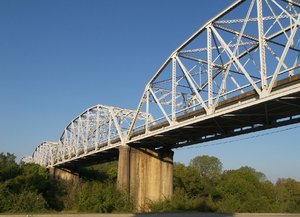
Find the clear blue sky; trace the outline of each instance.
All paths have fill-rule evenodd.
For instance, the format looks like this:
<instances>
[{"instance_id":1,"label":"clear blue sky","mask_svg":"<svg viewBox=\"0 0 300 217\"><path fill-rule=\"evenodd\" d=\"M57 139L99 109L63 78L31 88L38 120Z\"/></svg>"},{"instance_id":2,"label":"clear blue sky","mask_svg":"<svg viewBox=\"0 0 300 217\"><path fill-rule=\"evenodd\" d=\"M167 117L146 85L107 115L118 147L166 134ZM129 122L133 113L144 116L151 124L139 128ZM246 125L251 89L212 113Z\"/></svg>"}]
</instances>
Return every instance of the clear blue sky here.
<instances>
[{"instance_id":1,"label":"clear blue sky","mask_svg":"<svg viewBox=\"0 0 300 217\"><path fill-rule=\"evenodd\" d=\"M19 158L26 155L31 155L35 147L44 140L58 140L63 129L68 122L88 107L97 103L135 109L139 101L145 85L164 61L181 43L218 12L231 3L231 0L164 0L141 1L137 0L112 0L108 1L92 0L53 0L49 1L31 0L1 0L0 5L0 115L0 152L14 152ZM253 139L241 140L239 139L260 134L260 133L222 140L223 144L219 141L208 143L206 147L193 146L189 149L175 150L175 161L187 163L195 156L204 154L216 156L223 162L225 169L234 169L247 165L265 173L273 181L280 177L290 177L300 180L300 127L290 130ZM225 142L230 140L240 140L230 143ZM271 130L262 133L275 132ZM287 127L274 130L283 130Z\"/></svg>"}]
</instances>

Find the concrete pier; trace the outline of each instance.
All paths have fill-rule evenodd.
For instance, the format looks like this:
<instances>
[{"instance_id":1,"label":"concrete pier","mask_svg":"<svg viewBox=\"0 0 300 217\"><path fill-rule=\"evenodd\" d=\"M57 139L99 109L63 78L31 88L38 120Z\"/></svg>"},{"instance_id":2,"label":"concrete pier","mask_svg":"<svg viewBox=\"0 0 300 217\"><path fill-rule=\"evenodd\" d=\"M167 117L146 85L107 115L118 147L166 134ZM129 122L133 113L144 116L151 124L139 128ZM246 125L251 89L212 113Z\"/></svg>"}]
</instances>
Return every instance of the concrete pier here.
<instances>
[{"instance_id":1,"label":"concrete pier","mask_svg":"<svg viewBox=\"0 0 300 217\"><path fill-rule=\"evenodd\" d=\"M49 168L49 174L50 178L60 179L65 181L78 182L79 180L79 174L78 174L66 169L54 167L50 167L52 168Z\"/></svg>"},{"instance_id":2,"label":"concrete pier","mask_svg":"<svg viewBox=\"0 0 300 217\"><path fill-rule=\"evenodd\" d=\"M152 201L158 201L172 198L173 191L173 151L169 150L157 151L159 152L144 148L134 148L126 146L124 147L120 147L119 152L119 158L118 185L120 189L128 189L135 203L137 211L143 211L145 212L150 211L148 204Z\"/></svg>"},{"instance_id":3,"label":"concrete pier","mask_svg":"<svg viewBox=\"0 0 300 217\"><path fill-rule=\"evenodd\" d=\"M117 185L120 190L130 191L130 147L126 145L123 145L119 147L119 153L118 168Z\"/></svg>"}]
</instances>

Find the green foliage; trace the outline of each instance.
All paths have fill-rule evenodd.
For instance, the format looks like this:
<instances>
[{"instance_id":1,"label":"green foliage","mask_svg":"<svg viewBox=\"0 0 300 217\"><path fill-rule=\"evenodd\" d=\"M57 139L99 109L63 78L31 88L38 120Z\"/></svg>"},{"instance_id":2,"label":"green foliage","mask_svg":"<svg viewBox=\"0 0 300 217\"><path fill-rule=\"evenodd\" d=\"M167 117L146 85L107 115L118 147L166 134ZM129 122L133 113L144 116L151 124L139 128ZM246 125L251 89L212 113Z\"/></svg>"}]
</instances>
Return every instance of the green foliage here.
<instances>
[{"instance_id":1,"label":"green foliage","mask_svg":"<svg viewBox=\"0 0 300 217\"><path fill-rule=\"evenodd\" d=\"M116 190L116 186L112 183L108 182L104 183L93 181L91 182L87 182L83 183L81 187L79 199L78 210L81 212L111 213L112 212L128 212L132 210L132 206L127 197L120 192Z\"/></svg>"},{"instance_id":2,"label":"green foliage","mask_svg":"<svg viewBox=\"0 0 300 217\"><path fill-rule=\"evenodd\" d=\"M48 174L46 169L38 165L34 164L28 164L24 165L21 165L18 169L21 173L13 179L10 179L6 181L7 187L9 188L10 192L18 194L25 190L28 191L38 191L36 192L41 193L45 192L49 185Z\"/></svg>"},{"instance_id":3,"label":"green foliage","mask_svg":"<svg viewBox=\"0 0 300 217\"><path fill-rule=\"evenodd\" d=\"M75 182L71 184L69 182L60 180L59 182L58 189L53 191L55 194L53 194L57 197L56 201L60 201L58 203L54 203L60 205L57 210L66 210L75 212L78 210L79 202L79 198L81 191L81 183L79 182ZM57 193L57 192L61 192L60 193L58 196Z\"/></svg>"},{"instance_id":4,"label":"green foliage","mask_svg":"<svg viewBox=\"0 0 300 217\"><path fill-rule=\"evenodd\" d=\"M47 202L46 201L42 195L34 191L24 191L18 194L13 194L6 190L3 186L0 186L0 195L6 195L5 197L1 197L0 200L0 212L16 213L20 213L29 212L29 213L46 211L47 206Z\"/></svg>"},{"instance_id":5,"label":"green foliage","mask_svg":"<svg viewBox=\"0 0 300 217\"><path fill-rule=\"evenodd\" d=\"M158 212L183 211L213 211L230 213L241 212L300 212L300 183L292 179L279 179L276 185L267 180L264 174L249 167L242 167L236 170L229 170L222 172L222 164L217 158L208 156L198 156L192 160L189 166L178 163L174 163L174 194L172 199L151 203L151 209Z\"/></svg>"},{"instance_id":6,"label":"green foliage","mask_svg":"<svg viewBox=\"0 0 300 217\"><path fill-rule=\"evenodd\" d=\"M15 161L16 157L14 154L7 153L6 156L4 153L0 153L0 182L3 181L16 177L19 173L19 168Z\"/></svg>"},{"instance_id":7,"label":"green foliage","mask_svg":"<svg viewBox=\"0 0 300 217\"><path fill-rule=\"evenodd\" d=\"M42 194L40 194L35 191L24 191L19 194L18 195L15 199L13 208L8 211L14 213L20 213L18 212L24 213L24 212L28 213L39 212L45 212L47 207L47 203L45 199Z\"/></svg>"},{"instance_id":8,"label":"green foliage","mask_svg":"<svg viewBox=\"0 0 300 217\"><path fill-rule=\"evenodd\" d=\"M195 197L203 194L204 190L204 181L200 174L198 170L192 167L187 167L182 164L178 163L174 165L174 187L175 191L178 189L182 189L185 194L190 197Z\"/></svg>"},{"instance_id":9,"label":"green foliage","mask_svg":"<svg viewBox=\"0 0 300 217\"><path fill-rule=\"evenodd\" d=\"M82 179L86 181L91 181L96 180L102 182L108 181L109 180L111 182L116 182L117 178L118 169L118 165L116 161L112 162L110 162L92 166L83 168L80 168L79 172Z\"/></svg>"},{"instance_id":10,"label":"green foliage","mask_svg":"<svg viewBox=\"0 0 300 217\"><path fill-rule=\"evenodd\" d=\"M130 212L133 208L131 198L127 195L116 190L117 166L116 162L109 163L86 168L81 170L83 179L77 183L72 183L60 180L60 181L49 179L47 169L35 164L24 164L18 165L15 161L15 156L9 153L5 154L1 153L0 156L0 212L13 213L24 213L47 212L53 210L57 211L68 210L83 212Z\"/></svg>"},{"instance_id":11,"label":"green foliage","mask_svg":"<svg viewBox=\"0 0 300 217\"><path fill-rule=\"evenodd\" d=\"M9 153L5 154L1 153L0 156L0 172L1 176L0 183L0 212L10 212L14 213L25 212L40 212L49 209L46 195L47 191L50 187L50 183L48 179L48 175L47 170L37 165L32 164L22 165L24 164L18 165L15 161L15 156Z\"/></svg>"},{"instance_id":12,"label":"green foliage","mask_svg":"<svg viewBox=\"0 0 300 217\"><path fill-rule=\"evenodd\" d=\"M198 171L198 172L203 180L203 187L202 196L207 196L208 201L211 201L212 197L212 196L215 192L215 187L218 183L220 180L222 172L223 166L221 162L218 158L211 156L203 155L205 156L198 156L191 160L190 163L190 167L191 167Z\"/></svg>"},{"instance_id":13,"label":"green foliage","mask_svg":"<svg viewBox=\"0 0 300 217\"><path fill-rule=\"evenodd\" d=\"M192 160L189 166L178 163L174 163L174 193L172 199L153 202L149 204L151 210L158 212L187 211L216 212L295 212L300 212L300 183L293 179L279 179L275 185L266 179L264 174L249 167L242 167L236 170L229 170L222 172L222 164L219 159L209 156L198 156ZM117 173L117 162L108 163L84 168L79 171L81 178L79 182L56 181L48 178L48 171L39 165L31 164L24 164L18 165L15 161L16 157L9 153L5 154L0 153L0 213L30 213L56 211L91 212L109 213L114 212L132 212L133 204L129 195L123 192L119 192L116 187Z\"/></svg>"},{"instance_id":14,"label":"green foliage","mask_svg":"<svg viewBox=\"0 0 300 217\"><path fill-rule=\"evenodd\" d=\"M150 203L150 207L151 211L156 212L169 212L188 211L209 212L215 211L214 210L214 208L210 201L207 200L207 198L199 196L193 197L189 197L183 189L181 189L177 188L174 192L174 194L171 200L166 200L158 201Z\"/></svg>"},{"instance_id":15,"label":"green foliage","mask_svg":"<svg viewBox=\"0 0 300 217\"><path fill-rule=\"evenodd\" d=\"M198 156L191 160L190 162L190 166L195 168L198 170L202 177L203 177L208 180L212 181L216 181L220 176L222 172L223 166L221 162L218 158L210 156L205 155L203 156Z\"/></svg>"},{"instance_id":16,"label":"green foliage","mask_svg":"<svg viewBox=\"0 0 300 217\"><path fill-rule=\"evenodd\" d=\"M294 180L295 179L279 179L276 184L277 196L278 203L280 204L280 208L285 212L292 212L299 213L300 211L300 183Z\"/></svg>"},{"instance_id":17,"label":"green foliage","mask_svg":"<svg viewBox=\"0 0 300 217\"><path fill-rule=\"evenodd\" d=\"M248 167L242 167L237 170L233 170L225 171L222 177L222 179L218 186L216 187L219 199L217 203L220 212L273 212L271 205L273 193L267 192L272 190L268 188L269 182L265 183L262 178L263 176L261 173L257 172L253 169Z\"/></svg>"},{"instance_id":18,"label":"green foliage","mask_svg":"<svg viewBox=\"0 0 300 217\"><path fill-rule=\"evenodd\" d=\"M79 192L76 196L78 197L77 210L81 212L95 212L100 213L123 212L129 212L133 210L133 207L131 199L126 193L118 191L116 187L117 173L117 162L110 162L85 168L80 171L80 174L83 179L79 186Z\"/></svg>"},{"instance_id":19,"label":"green foliage","mask_svg":"<svg viewBox=\"0 0 300 217\"><path fill-rule=\"evenodd\" d=\"M0 182L0 212L6 212L12 209L13 209L14 205L14 199L13 195L9 192L5 184L5 183Z\"/></svg>"}]
</instances>

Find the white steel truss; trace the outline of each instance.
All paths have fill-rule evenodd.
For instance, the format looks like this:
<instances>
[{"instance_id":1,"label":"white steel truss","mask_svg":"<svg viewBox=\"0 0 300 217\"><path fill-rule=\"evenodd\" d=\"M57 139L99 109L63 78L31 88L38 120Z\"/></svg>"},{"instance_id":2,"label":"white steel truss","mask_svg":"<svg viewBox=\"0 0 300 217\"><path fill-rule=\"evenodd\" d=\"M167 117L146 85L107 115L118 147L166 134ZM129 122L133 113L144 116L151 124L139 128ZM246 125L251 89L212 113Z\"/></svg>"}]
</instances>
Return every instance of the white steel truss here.
<instances>
[{"instance_id":1,"label":"white steel truss","mask_svg":"<svg viewBox=\"0 0 300 217\"><path fill-rule=\"evenodd\" d=\"M34 162L44 166L52 166L57 165L99 152L125 144L125 136L128 128L135 114L135 110L124 109L116 107L97 105L89 108L79 115L68 124L63 131L61 136L58 142L45 142L38 146L33 155L33 160ZM145 113L140 113L138 119L138 120L143 122L147 119L146 116L150 116L149 120L152 120L150 114L146 115Z\"/></svg>"},{"instance_id":2,"label":"white steel truss","mask_svg":"<svg viewBox=\"0 0 300 217\"><path fill-rule=\"evenodd\" d=\"M289 86L289 81L300 80L299 58L300 54L300 34L298 30L300 23L300 3L295 0L236 0L235 2L203 26L173 52L158 70L146 86L136 111L100 105L89 108L73 120L64 130L60 139L57 143L45 142L38 146L33 155L34 162L38 163L44 166L54 166L95 153L118 147L123 144L137 144L144 139L145 143L153 141L157 138L177 129L184 128L193 128L193 124L223 116L229 117L235 111L273 100L277 101L295 98L289 95L300 92L300 84L295 82ZM176 140L178 146L196 142L194 141L184 140ZM284 101L283 104L292 104Z\"/></svg>"},{"instance_id":3,"label":"white steel truss","mask_svg":"<svg viewBox=\"0 0 300 217\"><path fill-rule=\"evenodd\" d=\"M49 165L53 165L55 161L55 159L57 152L57 147L58 143L56 142L45 141L38 146L37 147L34 152L32 156L32 162L46 167Z\"/></svg>"},{"instance_id":4,"label":"white steel truss","mask_svg":"<svg viewBox=\"0 0 300 217\"><path fill-rule=\"evenodd\" d=\"M136 117L142 112L146 111L152 114L154 121L146 120L144 124L137 123L135 117L128 131L127 141L131 142L184 126L176 120L184 115L196 111L202 110L203 119L214 116L219 112L218 107L224 101L235 97L246 92L255 91L259 102L273 97L277 94L273 90L278 81L300 73L299 67L300 41L298 28L300 21L300 10L298 1L270 0L237 0L225 10L209 21L173 52L155 74L146 87L137 109Z\"/></svg>"}]
</instances>

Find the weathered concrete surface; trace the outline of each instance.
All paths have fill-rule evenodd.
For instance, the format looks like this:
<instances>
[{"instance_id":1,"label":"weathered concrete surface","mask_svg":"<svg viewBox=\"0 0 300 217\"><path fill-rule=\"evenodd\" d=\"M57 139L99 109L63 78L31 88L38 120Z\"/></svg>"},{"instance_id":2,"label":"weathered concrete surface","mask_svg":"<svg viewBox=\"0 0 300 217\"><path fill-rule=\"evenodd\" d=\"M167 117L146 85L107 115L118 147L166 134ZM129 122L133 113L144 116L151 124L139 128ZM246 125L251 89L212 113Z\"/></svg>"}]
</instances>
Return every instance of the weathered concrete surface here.
<instances>
[{"instance_id":1,"label":"weathered concrete surface","mask_svg":"<svg viewBox=\"0 0 300 217\"><path fill-rule=\"evenodd\" d=\"M163 151L157 152L144 148L135 149L131 147L125 146L119 149L118 181L118 188L129 190L130 194L135 202L136 210L145 212L150 211L148 206L149 202L162 200L171 198L173 193L173 151Z\"/></svg>"},{"instance_id":2,"label":"weathered concrete surface","mask_svg":"<svg viewBox=\"0 0 300 217\"><path fill-rule=\"evenodd\" d=\"M50 167L52 168L49 168L49 175L51 178L65 180L65 181L78 182L79 180L79 175L71 171L64 169L54 167Z\"/></svg>"},{"instance_id":3,"label":"weathered concrete surface","mask_svg":"<svg viewBox=\"0 0 300 217\"><path fill-rule=\"evenodd\" d=\"M126 145L123 145L119 147L119 151L118 168L117 185L120 190L124 190L129 191L130 183L130 147Z\"/></svg>"},{"instance_id":4,"label":"weathered concrete surface","mask_svg":"<svg viewBox=\"0 0 300 217\"><path fill-rule=\"evenodd\" d=\"M241 214L223 214L203 213L151 213L147 214L50 214L43 214L25 215L27 214L21 215L0 215L2 217L286 217L300 217L300 214L255 214L251 213L249 214L245 213Z\"/></svg>"},{"instance_id":5,"label":"weathered concrete surface","mask_svg":"<svg viewBox=\"0 0 300 217\"><path fill-rule=\"evenodd\" d=\"M145 212L149 211L148 203L152 201L157 201L171 198L173 193L173 151L166 151L158 153L148 149L139 149L131 148L130 155L130 193L135 201L135 203L137 210Z\"/></svg>"}]
</instances>

